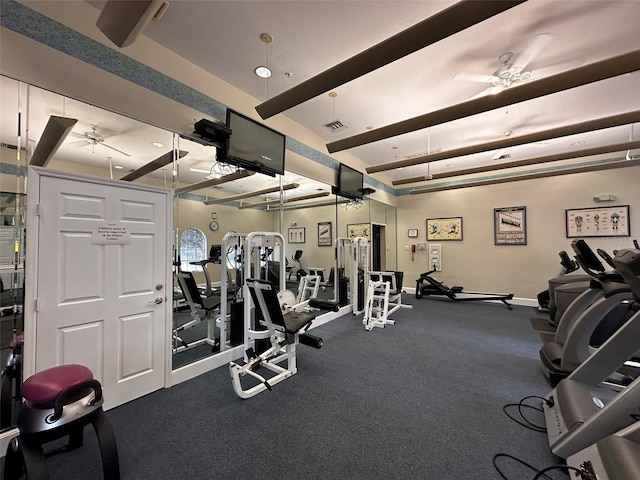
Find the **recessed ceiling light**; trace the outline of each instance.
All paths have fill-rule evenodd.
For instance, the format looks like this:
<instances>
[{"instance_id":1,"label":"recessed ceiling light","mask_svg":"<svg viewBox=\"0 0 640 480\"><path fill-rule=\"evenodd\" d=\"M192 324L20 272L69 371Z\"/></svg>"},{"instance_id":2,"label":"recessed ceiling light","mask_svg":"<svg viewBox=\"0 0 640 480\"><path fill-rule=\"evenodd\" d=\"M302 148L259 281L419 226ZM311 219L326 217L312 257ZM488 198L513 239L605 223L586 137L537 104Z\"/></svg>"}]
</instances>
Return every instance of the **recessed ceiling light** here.
<instances>
[{"instance_id":1,"label":"recessed ceiling light","mask_svg":"<svg viewBox=\"0 0 640 480\"><path fill-rule=\"evenodd\" d=\"M124 168L124 167L120 165L114 165L113 168L119 170L125 169Z\"/></svg>"},{"instance_id":2,"label":"recessed ceiling light","mask_svg":"<svg viewBox=\"0 0 640 480\"><path fill-rule=\"evenodd\" d=\"M269 78L272 74L271 70L267 67L263 66L259 66L255 68L254 72L258 77L263 78Z\"/></svg>"},{"instance_id":3,"label":"recessed ceiling light","mask_svg":"<svg viewBox=\"0 0 640 480\"><path fill-rule=\"evenodd\" d=\"M159 142L152 142L152 145L157 148L163 148L164 146L165 145Z\"/></svg>"}]
</instances>

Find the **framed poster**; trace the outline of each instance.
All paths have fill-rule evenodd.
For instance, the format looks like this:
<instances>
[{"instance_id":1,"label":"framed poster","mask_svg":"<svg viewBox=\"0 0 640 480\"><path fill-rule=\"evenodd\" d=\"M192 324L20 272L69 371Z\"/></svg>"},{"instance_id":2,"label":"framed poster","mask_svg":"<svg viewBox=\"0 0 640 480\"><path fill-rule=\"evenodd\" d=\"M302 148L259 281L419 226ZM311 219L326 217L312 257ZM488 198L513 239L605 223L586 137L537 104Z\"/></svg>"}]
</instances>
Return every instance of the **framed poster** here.
<instances>
[{"instance_id":1,"label":"framed poster","mask_svg":"<svg viewBox=\"0 0 640 480\"><path fill-rule=\"evenodd\" d=\"M460 241L463 240L462 221L462 217L450 217L446 218L440 218L428 219L426 220L427 234L427 241L442 240L456 240Z\"/></svg>"},{"instance_id":2,"label":"framed poster","mask_svg":"<svg viewBox=\"0 0 640 480\"><path fill-rule=\"evenodd\" d=\"M305 227L293 227L288 229L288 239L289 243L305 243Z\"/></svg>"},{"instance_id":3,"label":"framed poster","mask_svg":"<svg viewBox=\"0 0 640 480\"><path fill-rule=\"evenodd\" d=\"M494 208L494 245L527 245L526 226L526 206L519 206L517 207Z\"/></svg>"},{"instance_id":4,"label":"framed poster","mask_svg":"<svg viewBox=\"0 0 640 480\"><path fill-rule=\"evenodd\" d=\"M411 238L417 238L418 236L418 229L408 229L408 237Z\"/></svg>"},{"instance_id":5,"label":"framed poster","mask_svg":"<svg viewBox=\"0 0 640 480\"><path fill-rule=\"evenodd\" d=\"M352 240L356 237L362 237L370 240L370 223L360 223L356 224L347 224L347 237Z\"/></svg>"},{"instance_id":6,"label":"framed poster","mask_svg":"<svg viewBox=\"0 0 640 480\"><path fill-rule=\"evenodd\" d=\"M602 207L595 207L576 209L566 209L566 234L567 238L583 237L599 237L630 236L629 204L620 206Z\"/></svg>"},{"instance_id":7,"label":"framed poster","mask_svg":"<svg viewBox=\"0 0 640 480\"><path fill-rule=\"evenodd\" d=\"M320 222L317 224L318 228L318 246L332 246L332 222Z\"/></svg>"}]
</instances>

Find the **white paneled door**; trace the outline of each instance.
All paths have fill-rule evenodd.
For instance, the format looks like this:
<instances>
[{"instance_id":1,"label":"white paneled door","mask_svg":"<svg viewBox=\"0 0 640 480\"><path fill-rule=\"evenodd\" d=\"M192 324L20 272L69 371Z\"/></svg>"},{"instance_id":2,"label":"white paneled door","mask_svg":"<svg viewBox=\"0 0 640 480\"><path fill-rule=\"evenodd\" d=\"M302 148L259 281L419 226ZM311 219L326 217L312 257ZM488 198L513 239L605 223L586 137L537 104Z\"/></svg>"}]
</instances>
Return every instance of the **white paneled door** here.
<instances>
[{"instance_id":1,"label":"white paneled door","mask_svg":"<svg viewBox=\"0 0 640 480\"><path fill-rule=\"evenodd\" d=\"M40 175L38 204L31 207L37 210L37 268L34 305L36 322L35 371L58 365L76 363L86 365L103 385L106 408L113 407L164 387L168 339L166 333L171 298L169 241L170 229L170 192L159 189L144 189L119 182Z\"/></svg>"}]
</instances>

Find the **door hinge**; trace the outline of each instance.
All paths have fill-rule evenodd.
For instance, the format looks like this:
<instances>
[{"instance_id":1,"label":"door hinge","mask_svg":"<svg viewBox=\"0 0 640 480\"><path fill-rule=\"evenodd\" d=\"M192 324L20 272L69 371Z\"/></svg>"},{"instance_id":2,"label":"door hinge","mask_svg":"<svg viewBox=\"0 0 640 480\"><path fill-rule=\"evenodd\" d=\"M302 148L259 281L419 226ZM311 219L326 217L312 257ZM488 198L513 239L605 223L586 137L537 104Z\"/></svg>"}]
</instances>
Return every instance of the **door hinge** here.
<instances>
[{"instance_id":1,"label":"door hinge","mask_svg":"<svg viewBox=\"0 0 640 480\"><path fill-rule=\"evenodd\" d=\"M37 297L34 301L34 312L38 312L39 311L38 307L39 307L38 303L38 299Z\"/></svg>"},{"instance_id":2,"label":"door hinge","mask_svg":"<svg viewBox=\"0 0 640 480\"><path fill-rule=\"evenodd\" d=\"M37 204L36 205L36 215L39 216L41 215L41 204L39 203Z\"/></svg>"}]
</instances>

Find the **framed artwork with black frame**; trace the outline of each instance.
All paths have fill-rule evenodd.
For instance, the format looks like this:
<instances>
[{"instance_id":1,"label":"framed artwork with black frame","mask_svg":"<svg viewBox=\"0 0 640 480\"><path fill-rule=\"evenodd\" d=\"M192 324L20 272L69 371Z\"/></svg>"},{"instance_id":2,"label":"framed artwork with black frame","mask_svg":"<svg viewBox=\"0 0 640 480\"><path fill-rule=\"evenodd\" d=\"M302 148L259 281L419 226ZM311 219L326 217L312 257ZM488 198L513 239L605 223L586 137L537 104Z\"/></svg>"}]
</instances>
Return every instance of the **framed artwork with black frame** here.
<instances>
[{"instance_id":1,"label":"framed artwork with black frame","mask_svg":"<svg viewBox=\"0 0 640 480\"><path fill-rule=\"evenodd\" d=\"M626 237L630 236L630 228L629 205L617 205L619 206L597 207L593 207L574 209L566 209L566 234L567 238L593 237Z\"/></svg>"},{"instance_id":2,"label":"framed artwork with black frame","mask_svg":"<svg viewBox=\"0 0 640 480\"><path fill-rule=\"evenodd\" d=\"M434 218L426 220L427 234L427 241L444 240L463 241L463 232L462 217L447 217L445 218Z\"/></svg>"},{"instance_id":3,"label":"framed artwork with black frame","mask_svg":"<svg viewBox=\"0 0 640 480\"><path fill-rule=\"evenodd\" d=\"M494 209L494 245L527 245L526 218L526 206L518 206L516 207L503 207Z\"/></svg>"},{"instance_id":4,"label":"framed artwork with black frame","mask_svg":"<svg viewBox=\"0 0 640 480\"><path fill-rule=\"evenodd\" d=\"M318 246L332 246L332 222L328 221L326 222L318 222L317 226L318 228Z\"/></svg>"},{"instance_id":5,"label":"framed artwork with black frame","mask_svg":"<svg viewBox=\"0 0 640 480\"><path fill-rule=\"evenodd\" d=\"M305 227L293 227L288 229L288 239L289 243L305 243Z\"/></svg>"},{"instance_id":6,"label":"framed artwork with black frame","mask_svg":"<svg viewBox=\"0 0 640 480\"><path fill-rule=\"evenodd\" d=\"M408 229L408 237L411 238L417 238L418 236L418 229Z\"/></svg>"}]
</instances>

